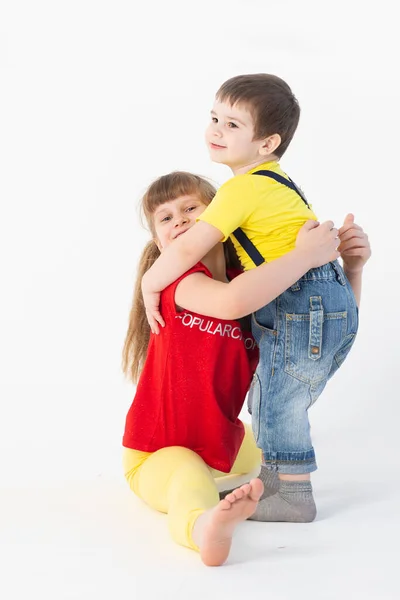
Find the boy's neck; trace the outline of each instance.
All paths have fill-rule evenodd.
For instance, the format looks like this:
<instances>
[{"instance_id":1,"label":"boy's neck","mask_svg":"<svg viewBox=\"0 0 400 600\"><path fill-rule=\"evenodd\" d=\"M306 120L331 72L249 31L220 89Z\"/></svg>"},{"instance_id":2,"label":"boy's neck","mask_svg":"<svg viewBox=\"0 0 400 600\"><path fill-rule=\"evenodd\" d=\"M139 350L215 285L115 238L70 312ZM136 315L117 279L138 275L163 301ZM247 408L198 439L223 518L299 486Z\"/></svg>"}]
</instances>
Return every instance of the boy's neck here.
<instances>
[{"instance_id":1,"label":"boy's neck","mask_svg":"<svg viewBox=\"0 0 400 600\"><path fill-rule=\"evenodd\" d=\"M240 166L230 167L234 175L244 174L253 169L263 164L270 162L277 162L278 158L273 155L269 155L260 159Z\"/></svg>"}]
</instances>

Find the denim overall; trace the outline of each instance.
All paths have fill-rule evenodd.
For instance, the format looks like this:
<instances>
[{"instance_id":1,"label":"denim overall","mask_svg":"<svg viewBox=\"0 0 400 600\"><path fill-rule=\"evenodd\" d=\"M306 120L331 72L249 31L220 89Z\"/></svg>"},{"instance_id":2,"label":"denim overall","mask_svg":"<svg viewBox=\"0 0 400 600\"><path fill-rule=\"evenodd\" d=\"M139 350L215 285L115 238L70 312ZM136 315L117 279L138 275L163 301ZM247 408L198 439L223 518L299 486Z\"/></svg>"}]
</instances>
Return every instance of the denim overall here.
<instances>
[{"instance_id":1,"label":"denim overall","mask_svg":"<svg viewBox=\"0 0 400 600\"><path fill-rule=\"evenodd\" d=\"M263 463L272 469L289 474L302 474L311 472L317 469L315 454L311 439L308 410L318 398L328 381L341 365L352 347L358 328L358 311L353 291L338 261L334 261L321 267L310 270L287 290L273 301L252 315L252 331L260 349L260 360L249 391L248 402L254 436L263 454ZM235 230L234 235L256 265L261 265L264 259L242 230ZM271 171L257 171L254 175L268 176L294 190L308 206L306 199L293 182Z\"/></svg>"}]
</instances>

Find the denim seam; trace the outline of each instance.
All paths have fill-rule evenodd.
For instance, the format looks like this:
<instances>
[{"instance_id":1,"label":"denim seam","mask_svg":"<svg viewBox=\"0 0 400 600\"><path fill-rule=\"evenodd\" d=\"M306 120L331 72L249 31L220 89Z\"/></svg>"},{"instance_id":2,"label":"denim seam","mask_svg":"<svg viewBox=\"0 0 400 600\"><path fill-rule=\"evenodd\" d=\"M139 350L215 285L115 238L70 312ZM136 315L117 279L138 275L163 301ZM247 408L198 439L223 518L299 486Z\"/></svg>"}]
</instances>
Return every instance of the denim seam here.
<instances>
[{"instance_id":1,"label":"denim seam","mask_svg":"<svg viewBox=\"0 0 400 600\"><path fill-rule=\"evenodd\" d=\"M308 356L309 360L315 361L321 359L323 326L324 320L324 313L321 296L310 297L310 314L309 333ZM313 355L313 349L315 353Z\"/></svg>"},{"instance_id":2,"label":"denim seam","mask_svg":"<svg viewBox=\"0 0 400 600\"><path fill-rule=\"evenodd\" d=\"M282 463L289 464L315 464L316 462L315 458L311 458L303 460L293 460L271 459L266 459L264 455L265 454L263 451L263 458L264 462L274 464L284 464Z\"/></svg>"},{"instance_id":3,"label":"denim seam","mask_svg":"<svg viewBox=\"0 0 400 600\"><path fill-rule=\"evenodd\" d=\"M271 393L273 382L274 371L275 369L276 355L278 347L279 329L279 307L280 297L278 296L275 302L275 311L274 324L276 325L276 329L273 329L274 342L272 359L271 364L271 368L270 375L266 392L266 396L265 401L267 403L265 407L264 406L266 412L265 417L265 430L269 432L270 428L268 425L269 419L268 410L268 399ZM261 381L260 384L260 405L259 418L261 414L262 393L261 395ZM265 443L269 446L271 442L268 434ZM260 436L261 424L259 421L259 430L258 432Z\"/></svg>"},{"instance_id":4,"label":"denim seam","mask_svg":"<svg viewBox=\"0 0 400 600\"><path fill-rule=\"evenodd\" d=\"M356 333L352 333L345 336L342 346L343 345L344 345L349 341L354 340L356 336ZM344 361L347 356L348 352L350 352L351 348L350 348L346 354L345 358L339 362L337 359L337 355L338 355L340 351L337 352L334 357L334 360L338 368L340 368Z\"/></svg>"},{"instance_id":5,"label":"denim seam","mask_svg":"<svg viewBox=\"0 0 400 600\"><path fill-rule=\"evenodd\" d=\"M273 335L274 337L277 335L277 331L276 330L267 328L260 324L257 320L254 313L252 313L252 320L256 327L257 327L261 330L262 334L262 337L264 334L269 335Z\"/></svg>"},{"instance_id":6,"label":"denim seam","mask_svg":"<svg viewBox=\"0 0 400 600\"><path fill-rule=\"evenodd\" d=\"M280 297L278 296L276 300L276 305L275 303L276 309L275 317L276 329L276 336L273 354L272 361L271 380L274 375L275 370L276 358L278 347L278 342L280 338L279 331L279 316L280 310L279 312L280 302ZM272 384L272 382L271 381L269 386L269 389Z\"/></svg>"},{"instance_id":7,"label":"denim seam","mask_svg":"<svg viewBox=\"0 0 400 600\"><path fill-rule=\"evenodd\" d=\"M253 376L254 380L255 378L255 383L252 383L253 386L258 386L258 400L257 405L258 403L257 410L258 417L257 422L257 427L256 436L254 430L253 433L256 443L258 442L260 433L260 423L261 401L261 392L262 394L261 381L256 371ZM254 410L254 405L252 402L252 422L254 418L254 416L253 418Z\"/></svg>"},{"instance_id":8,"label":"denim seam","mask_svg":"<svg viewBox=\"0 0 400 600\"><path fill-rule=\"evenodd\" d=\"M307 321L311 319L309 313L305 314L297 313L286 313L286 320L295 321L293 322L302 321ZM347 318L347 311L328 313L324 314L324 320L342 319Z\"/></svg>"}]
</instances>

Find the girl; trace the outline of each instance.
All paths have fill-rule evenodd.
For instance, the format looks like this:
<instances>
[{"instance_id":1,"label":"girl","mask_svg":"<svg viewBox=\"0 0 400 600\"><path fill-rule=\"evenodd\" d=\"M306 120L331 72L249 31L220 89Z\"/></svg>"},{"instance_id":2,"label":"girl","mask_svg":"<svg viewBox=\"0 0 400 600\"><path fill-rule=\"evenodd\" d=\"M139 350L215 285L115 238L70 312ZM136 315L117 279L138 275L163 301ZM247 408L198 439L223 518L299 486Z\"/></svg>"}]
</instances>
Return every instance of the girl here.
<instances>
[{"instance_id":1,"label":"girl","mask_svg":"<svg viewBox=\"0 0 400 600\"><path fill-rule=\"evenodd\" d=\"M296 250L271 263L237 276L238 260L229 242L215 246L204 259L162 292L160 301L166 325L159 334L151 333L146 317L141 291L141 278L164 249L191 228L217 192L212 185L200 177L184 172L176 172L161 177L150 186L143 198L143 208L153 239L145 248L140 266L123 354L123 370L138 385L134 401L128 413L123 441L125 476L133 492L155 509L168 514L169 529L176 542L198 551L205 565L221 565L227 559L235 526L253 514L263 490L261 479L254 479L230 493L220 502L215 479L227 473L244 474L260 469L260 455L250 431L246 429L238 418L257 363L257 348L248 328L237 320L271 301L307 271L337 258L337 231L329 221L317 228L314 222L307 223L299 233ZM203 318L203 310L211 316Z\"/></svg>"}]
</instances>

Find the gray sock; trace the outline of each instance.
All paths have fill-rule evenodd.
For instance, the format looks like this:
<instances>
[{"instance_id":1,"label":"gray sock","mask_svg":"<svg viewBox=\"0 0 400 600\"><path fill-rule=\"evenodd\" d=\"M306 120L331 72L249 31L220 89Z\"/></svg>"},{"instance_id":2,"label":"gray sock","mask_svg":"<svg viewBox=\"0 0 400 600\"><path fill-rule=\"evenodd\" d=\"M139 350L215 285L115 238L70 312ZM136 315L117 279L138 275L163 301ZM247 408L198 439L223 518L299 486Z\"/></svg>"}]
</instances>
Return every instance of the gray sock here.
<instances>
[{"instance_id":1,"label":"gray sock","mask_svg":"<svg viewBox=\"0 0 400 600\"><path fill-rule=\"evenodd\" d=\"M264 465L262 465L260 473L258 477L263 482L264 486L264 491L262 497L261 495L260 501L273 495L277 493L279 489L279 478L277 472L269 469Z\"/></svg>"},{"instance_id":2,"label":"gray sock","mask_svg":"<svg viewBox=\"0 0 400 600\"><path fill-rule=\"evenodd\" d=\"M279 489L279 480L278 475L276 471L272 471L262 464L260 473L257 477L263 482L264 486L264 490L263 494L260 499L260 501L276 493ZM228 490L220 493L220 499L226 498L224 497L234 490Z\"/></svg>"},{"instance_id":3,"label":"gray sock","mask_svg":"<svg viewBox=\"0 0 400 600\"><path fill-rule=\"evenodd\" d=\"M279 491L273 495L261 500L259 503L255 512L250 518L250 520L269 522L291 522L304 523L314 521L316 514L316 506L313 498L311 481L295 481L279 480Z\"/></svg>"}]
</instances>

